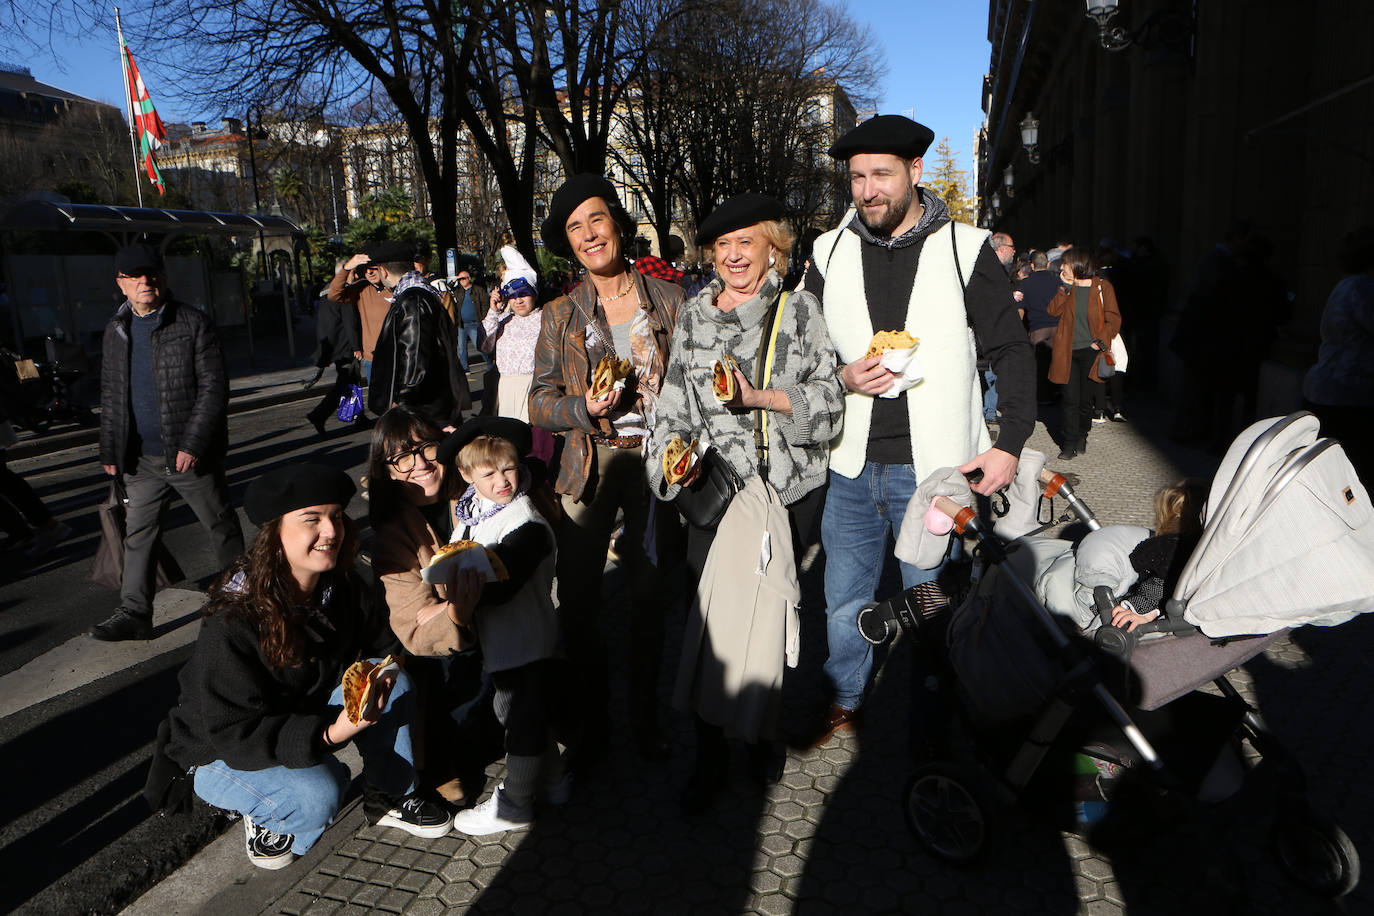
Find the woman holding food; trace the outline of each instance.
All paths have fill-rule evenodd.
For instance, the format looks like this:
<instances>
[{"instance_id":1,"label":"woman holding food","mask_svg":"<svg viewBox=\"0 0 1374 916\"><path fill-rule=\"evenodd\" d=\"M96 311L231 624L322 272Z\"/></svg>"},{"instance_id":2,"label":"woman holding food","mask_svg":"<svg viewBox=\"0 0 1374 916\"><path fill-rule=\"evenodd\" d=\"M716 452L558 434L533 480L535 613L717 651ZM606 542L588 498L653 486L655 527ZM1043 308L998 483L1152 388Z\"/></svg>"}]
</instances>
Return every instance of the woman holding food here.
<instances>
[{"instance_id":1,"label":"woman holding food","mask_svg":"<svg viewBox=\"0 0 1374 916\"><path fill-rule=\"evenodd\" d=\"M656 511L644 480L645 443L650 437L682 292L679 286L634 272L624 253L635 228L609 181L595 174L570 177L555 193L541 231L546 246L556 254L577 259L587 271L585 283L544 306L529 402L529 423L563 436L563 446L555 487L562 500L563 517L558 530L557 579L568 654L582 685L583 732L574 753L574 763L586 763L602 755L609 732L607 658L599 632L602 574L618 514L623 512L624 530L616 549L630 584L628 690L633 738L642 758L659 761L668 755L658 724L657 688L662 649L664 596L658 563L660 539L671 535L668 512Z\"/></svg>"},{"instance_id":2,"label":"woman holding food","mask_svg":"<svg viewBox=\"0 0 1374 916\"><path fill-rule=\"evenodd\" d=\"M352 569L358 532L344 511L356 489L346 473L307 462L270 472L248 486L243 508L260 530L249 549L212 587L193 656L180 675L181 697L171 714L166 756L192 769L194 792L213 806L243 814L248 858L260 868L279 869L310 849L337 814L352 777L335 753L352 740L363 757L364 808L378 825L396 827L423 838L447 834L453 819L439 806L417 795L409 727L415 699L404 671L372 682L375 697L364 703L364 680L347 673L355 660L382 657L395 642Z\"/></svg>"},{"instance_id":3,"label":"woman holding food","mask_svg":"<svg viewBox=\"0 0 1374 916\"><path fill-rule=\"evenodd\" d=\"M702 223L696 242L712 255L716 278L682 307L658 407L648 469L651 491L668 502L706 470L700 460L691 459L690 442L696 437L743 482L760 477L786 509L794 545L809 534L820 508L828 467L828 444L838 431L844 403L838 363L817 298L801 290L783 294L781 288L793 240L780 203L760 194L741 194L726 201ZM776 707L745 725L740 707L758 701L720 696L723 684L713 681L699 655L707 648L720 659L744 651L739 645L723 645L711 617L703 618L700 595L689 617L677 697L697 712L697 760L682 801L686 811L702 811L723 785L727 729L753 743L769 737L776 720ZM709 558L715 563L717 529L689 525L686 561L695 583L700 583ZM753 758L758 775L766 774L771 748L755 744ZM758 537L751 542L720 544L725 553L758 553Z\"/></svg>"},{"instance_id":4,"label":"woman holding food","mask_svg":"<svg viewBox=\"0 0 1374 916\"><path fill-rule=\"evenodd\" d=\"M402 405L386 412L374 426L369 463L369 504L376 536L373 567L383 587L392 630L413 658L412 671L426 697L425 743L423 765L426 785L434 786L446 800L456 803L472 802L461 783L463 775L479 779L486 743L499 740L499 727L490 708L491 689L484 677L471 617L481 593L481 577L470 571L434 585L426 583L423 571L452 536L458 499L466 486L457 473L437 458L444 433L424 416Z\"/></svg>"}]
</instances>

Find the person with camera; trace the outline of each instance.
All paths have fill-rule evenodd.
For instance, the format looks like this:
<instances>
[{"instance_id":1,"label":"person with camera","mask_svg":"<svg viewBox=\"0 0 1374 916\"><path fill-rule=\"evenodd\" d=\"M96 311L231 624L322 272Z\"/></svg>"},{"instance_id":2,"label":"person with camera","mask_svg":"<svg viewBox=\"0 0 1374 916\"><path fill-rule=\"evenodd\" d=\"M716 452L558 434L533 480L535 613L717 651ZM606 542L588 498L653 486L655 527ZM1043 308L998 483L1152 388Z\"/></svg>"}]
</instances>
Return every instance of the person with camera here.
<instances>
[{"instance_id":1,"label":"person with camera","mask_svg":"<svg viewBox=\"0 0 1374 916\"><path fill-rule=\"evenodd\" d=\"M1095 271L1092 254L1087 248L1075 246L1064 253L1060 260L1060 279L1063 284L1047 307L1049 315L1059 320L1053 338L1049 380L1062 386L1059 460L1067 460L1086 453L1088 433L1091 427L1093 407L1093 384L1102 382L1099 360L1110 356L1110 342L1121 329L1121 317L1113 285Z\"/></svg>"},{"instance_id":2,"label":"person with camera","mask_svg":"<svg viewBox=\"0 0 1374 916\"><path fill-rule=\"evenodd\" d=\"M646 467L652 493L670 502L703 471L701 459L682 482L666 481L665 454L675 442L708 441L714 450L710 460L723 462L736 480L762 479L767 493L785 507L783 530L790 529L789 543L772 546L773 559L790 565L797 545L809 536L823 501L830 441L839 431L844 402L838 362L817 298L805 291L782 292L793 238L780 202L760 194L740 194L722 203L701 225L696 243L712 255L716 277L681 308L658 405ZM776 642L760 647L753 639L771 615L750 597L728 608L703 596L707 566L719 567L727 553L745 557L758 551L757 525L729 526L739 540L712 527L688 524L687 563L696 595L689 613L675 700L696 713L696 762L681 801L686 812L702 812L724 785L727 731L750 742L756 776L767 776L778 708L775 690L740 693L726 671L744 664L746 684L781 684L786 639L780 630ZM738 596L746 590L727 576L720 581ZM795 582L795 568L784 571Z\"/></svg>"}]
</instances>

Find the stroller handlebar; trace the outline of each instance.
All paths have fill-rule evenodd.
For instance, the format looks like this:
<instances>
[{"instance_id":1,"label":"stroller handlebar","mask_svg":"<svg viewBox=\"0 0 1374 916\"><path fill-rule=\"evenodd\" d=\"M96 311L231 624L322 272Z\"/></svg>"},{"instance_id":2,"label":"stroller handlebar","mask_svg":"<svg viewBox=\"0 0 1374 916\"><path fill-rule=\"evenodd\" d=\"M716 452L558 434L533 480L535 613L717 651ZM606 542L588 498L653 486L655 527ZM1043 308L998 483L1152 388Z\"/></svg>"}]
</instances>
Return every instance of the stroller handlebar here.
<instances>
[{"instance_id":1,"label":"stroller handlebar","mask_svg":"<svg viewBox=\"0 0 1374 916\"><path fill-rule=\"evenodd\" d=\"M937 496L933 502L934 507L953 521L955 529L961 535L970 521L976 518L976 512L971 508L962 506L946 496Z\"/></svg>"}]
</instances>

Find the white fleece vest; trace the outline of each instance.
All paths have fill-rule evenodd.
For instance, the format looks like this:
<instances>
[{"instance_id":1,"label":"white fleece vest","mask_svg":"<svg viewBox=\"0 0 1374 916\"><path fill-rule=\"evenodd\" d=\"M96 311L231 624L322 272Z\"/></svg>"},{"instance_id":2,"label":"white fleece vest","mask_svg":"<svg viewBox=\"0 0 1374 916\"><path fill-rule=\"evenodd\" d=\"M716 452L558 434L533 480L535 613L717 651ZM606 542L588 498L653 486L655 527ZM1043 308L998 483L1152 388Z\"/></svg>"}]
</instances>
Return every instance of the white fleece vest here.
<instances>
[{"instance_id":1,"label":"white fleece vest","mask_svg":"<svg viewBox=\"0 0 1374 916\"><path fill-rule=\"evenodd\" d=\"M921 250L904 329L919 339L916 354L924 379L906 392L910 441L916 480L922 480L937 468L959 466L992 446L982 416L981 390L977 379L975 338L969 326L949 233L957 230L958 256L966 283L989 231L951 221L926 238ZM847 223L822 235L814 242L815 265L825 280L822 306L829 333L843 365L862 358L875 331L897 328L873 328L865 292L860 236L847 229ZM830 468L850 479L858 477L865 464L873 407L872 396L846 391L843 429L831 443Z\"/></svg>"},{"instance_id":2,"label":"white fleece vest","mask_svg":"<svg viewBox=\"0 0 1374 916\"><path fill-rule=\"evenodd\" d=\"M501 605L478 608L474 616L485 669L489 671L509 670L538 660L561 656L561 637L558 613L552 598L552 585L555 569L555 555L552 550L541 562L536 572L508 603ZM528 523L541 524L553 538L553 529L535 509L527 494L521 494L494 516L478 523L467 534L467 538L487 546L495 545L516 529ZM464 526L456 520L452 540L463 540Z\"/></svg>"}]
</instances>

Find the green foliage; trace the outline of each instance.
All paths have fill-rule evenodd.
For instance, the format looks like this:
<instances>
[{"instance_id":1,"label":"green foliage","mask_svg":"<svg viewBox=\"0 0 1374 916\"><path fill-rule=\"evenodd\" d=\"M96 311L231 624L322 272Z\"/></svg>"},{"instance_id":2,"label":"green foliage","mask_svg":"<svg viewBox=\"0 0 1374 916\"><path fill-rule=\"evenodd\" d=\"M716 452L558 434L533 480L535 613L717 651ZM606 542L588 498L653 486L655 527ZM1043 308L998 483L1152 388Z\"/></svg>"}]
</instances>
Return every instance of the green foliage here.
<instances>
[{"instance_id":1,"label":"green foliage","mask_svg":"<svg viewBox=\"0 0 1374 916\"><path fill-rule=\"evenodd\" d=\"M95 188L87 180L80 178L72 178L58 182L55 186L56 192L64 196L74 204L92 204L107 203L101 200Z\"/></svg>"},{"instance_id":2,"label":"green foliage","mask_svg":"<svg viewBox=\"0 0 1374 916\"><path fill-rule=\"evenodd\" d=\"M553 254L543 247L539 247L537 251L537 263L536 267L541 276L546 276L551 272L566 272L571 269L571 263L566 259Z\"/></svg>"},{"instance_id":3,"label":"green foliage","mask_svg":"<svg viewBox=\"0 0 1374 916\"><path fill-rule=\"evenodd\" d=\"M948 136L944 138L936 145L934 167L926 174L925 187L944 200L948 208L951 218L959 222L972 223L976 222L976 206L969 194L967 173L957 167L956 152L951 150Z\"/></svg>"},{"instance_id":4,"label":"green foliage","mask_svg":"<svg viewBox=\"0 0 1374 916\"><path fill-rule=\"evenodd\" d=\"M345 257L364 250L371 244L381 241L405 241L433 252L435 245L435 233L433 225L427 221L414 219L412 215L413 204L409 193L400 186L366 195L359 203L360 216L350 222L344 233Z\"/></svg>"}]
</instances>

